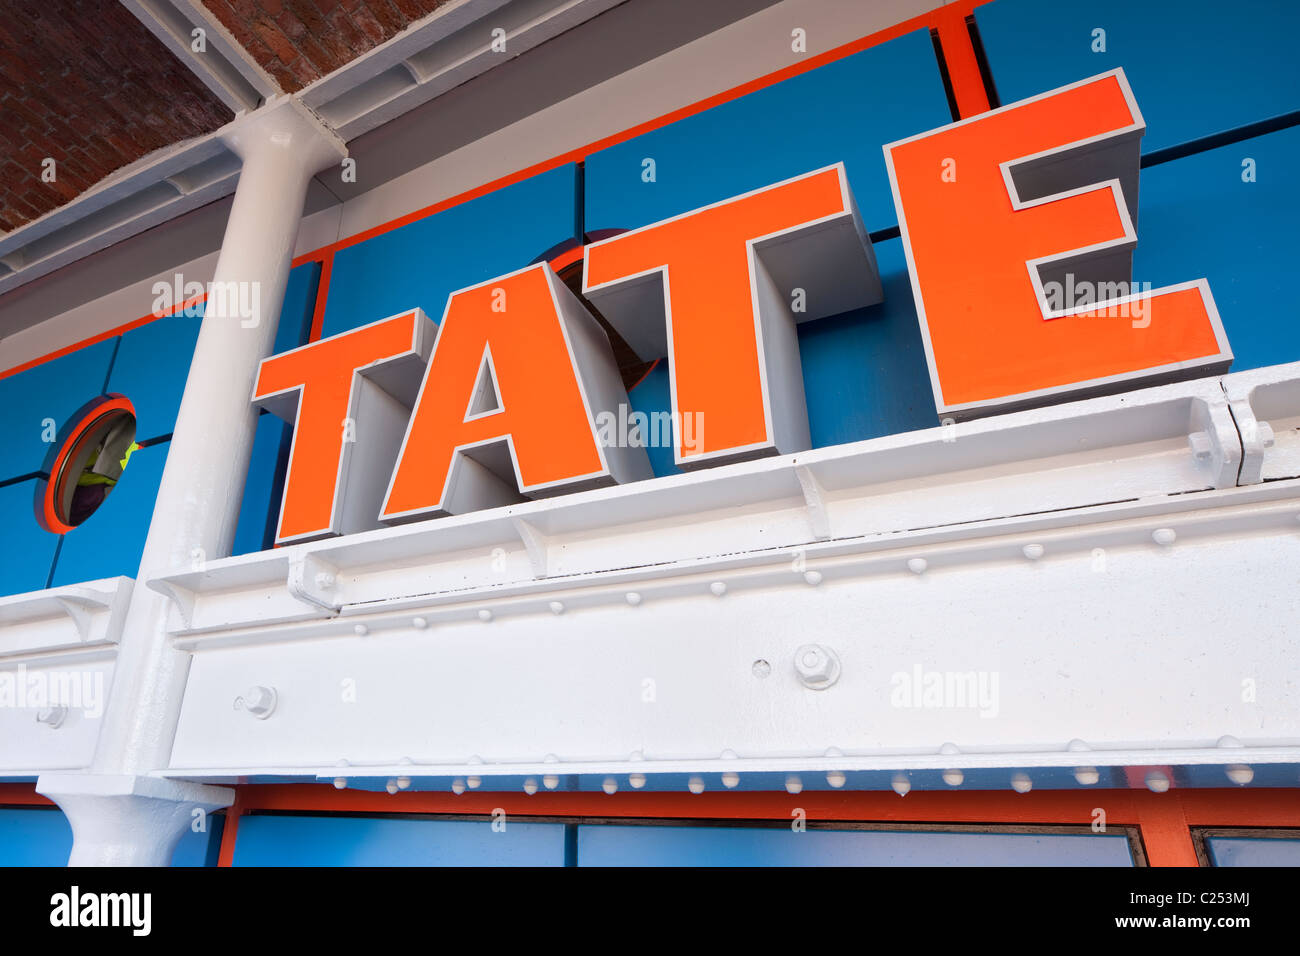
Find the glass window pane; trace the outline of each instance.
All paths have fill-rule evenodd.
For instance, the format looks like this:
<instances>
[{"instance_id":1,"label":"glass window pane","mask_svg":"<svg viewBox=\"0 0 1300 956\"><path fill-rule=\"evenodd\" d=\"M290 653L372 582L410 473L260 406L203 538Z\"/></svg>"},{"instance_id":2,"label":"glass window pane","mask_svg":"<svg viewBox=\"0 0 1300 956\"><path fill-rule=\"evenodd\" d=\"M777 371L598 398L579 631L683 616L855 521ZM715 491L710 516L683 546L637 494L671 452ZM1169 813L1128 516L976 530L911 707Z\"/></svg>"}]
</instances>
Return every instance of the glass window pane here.
<instances>
[{"instance_id":1,"label":"glass window pane","mask_svg":"<svg viewBox=\"0 0 1300 956\"><path fill-rule=\"evenodd\" d=\"M1133 866L1133 858L1125 835L1096 835L1049 833L972 833L812 829L797 833L787 827L775 828L584 825L578 831L578 864L590 866L802 866L832 865L897 866Z\"/></svg>"},{"instance_id":2,"label":"glass window pane","mask_svg":"<svg viewBox=\"0 0 1300 956\"><path fill-rule=\"evenodd\" d=\"M233 862L238 866L562 866L564 862L564 826L560 824L534 824L506 821L504 830L494 830L491 821L455 821L385 817L247 815L239 819Z\"/></svg>"},{"instance_id":3,"label":"glass window pane","mask_svg":"<svg viewBox=\"0 0 1300 956\"><path fill-rule=\"evenodd\" d=\"M1225 837L1209 837L1206 842L1212 864L1217 867L1296 866L1300 866L1300 839Z\"/></svg>"}]
</instances>

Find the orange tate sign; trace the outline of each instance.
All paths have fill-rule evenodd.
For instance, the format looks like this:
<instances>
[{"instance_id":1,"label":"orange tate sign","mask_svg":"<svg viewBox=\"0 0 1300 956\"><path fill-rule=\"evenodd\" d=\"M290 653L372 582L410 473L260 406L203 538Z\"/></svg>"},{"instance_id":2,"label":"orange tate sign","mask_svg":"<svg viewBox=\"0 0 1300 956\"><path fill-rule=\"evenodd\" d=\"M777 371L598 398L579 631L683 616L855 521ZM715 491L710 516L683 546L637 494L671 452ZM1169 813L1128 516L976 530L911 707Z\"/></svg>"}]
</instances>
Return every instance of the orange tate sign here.
<instances>
[{"instance_id":1,"label":"orange tate sign","mask_svg":"<svg viewBox=\"0 0 1300 956\"><path fill-rule=\"evenodd\" d=\"M1153 290L1130 282L1142 120L1122 71L1118 70L884 147L939 416L980 414L1227 369L1231 354L1205 279ZM611 440L596 423L620 417L629 403L608 339L596 319L545 263L452 293L437 327L417 309L264 360L252 400L295 425L277 541L299 541L652 477L644 445ZM589 245L585 249L582 291L642 359L668 359L676 463L687 468L806 450L810 443L795 325L883 301L875 259L842 165L835 165Z\"/></svg>"},{"instance_id":2,"label":"orange tate sign","mask_svg":"<svg viewBox=\"0 0 1300 956\"><path fill-rule=\"evenodd\" d=\"M1073 397L1161 380L1188 371L1207 373L1225 370L1232 357L1206 280L1153 290L1135 289L1130 280L1134 246L1140 138L1145 127L1122 70L1118 70L884 147L939 415L1023 406L1070 393Z\"/></svg>"}]
</instances>

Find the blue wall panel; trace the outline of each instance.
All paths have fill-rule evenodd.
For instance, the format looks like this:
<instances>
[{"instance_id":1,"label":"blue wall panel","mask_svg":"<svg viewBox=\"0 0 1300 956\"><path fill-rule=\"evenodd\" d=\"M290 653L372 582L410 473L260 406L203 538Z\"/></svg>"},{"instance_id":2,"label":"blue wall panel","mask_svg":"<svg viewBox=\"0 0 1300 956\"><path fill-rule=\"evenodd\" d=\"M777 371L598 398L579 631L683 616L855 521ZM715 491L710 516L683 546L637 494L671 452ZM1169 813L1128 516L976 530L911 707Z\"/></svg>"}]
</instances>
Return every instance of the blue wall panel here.
<instances>
[{"instance_id":1,"label":"blue wall panel","mask_svg":"<svg viewBox=\"0 0 1300 956\"><path fill-rule=\"evenodd\" d=\"M895 238L873 245L885 290L885 302L872 307L798 325L798 337L812 447L819 448L939 425L901 241ZM668 366L663 360L628 394L632 409L648 414L670 410ZM656 477L678 473L671 447L646 448Z\"/></svg>"},{"instance_id":2,"label":"blue wall panel","mask_svg":"<svg viewBox=\"0 0 1300 956\"><path fill-rule=\"evenodd\" d=\"M1147 125L1143 152L1167 148L1300 110L1300 61L1293 48L1300 31L1300 4L1275 0L1090 0L996 0L974 11L999 99L1004 105L1119 67L1123 66ZM1105 29L1106 53L1092 51L1094 29Z\"/></svg>"},{"instance_id":3,"label":"blue wall panel","mask_svg":"<svg viewBox=\"0 0 1300 956\"><path fill-rule=\"evenodd\" d=\"M71 828L63 813L53 808L0 808L0 866L37 866L66 867L73 841ZM175 852L171 865L191 867L216 865L224 818L221 814L208 817L208 830L201 833L186 830Z\"/></svg>"},{"instance_id":4,"label":"blue wall panel","mask_svg":"<svg viewBox=\"0 0 1300 956\"><path fill-rule=\"evenodd\" d=\"M638 227L841 161L845 162L855 197L868 230L875 231L897 224L881 147L885 143L950 123L952 119L929 32L919 30L722 104L588 156L585 162L585 230ZM655 160L656 181L642 182L643 159Z\"/></svg>"},{"instance_id":5,"label":"blue wall panel","mask_svg":"<svg viewBox=\"0 0 1300 956\"><path fill-rule=\"evenodd\" d=\"M277 517L283 488L283 475L280 469L282 447L292 433L292 427L273 415L265 412L259 415L232 551L236 555L261 551L273 544L274 528L273 515Z\"/></svg>"},{"instance_id":6,"label":"blue wall panel","mask_svg":"<svg viewBox=\"0 0 1300 956\"><path fill-rule=\"evenodd\" d=\"M1053 834L952 833L814 829L796 833L787 826L773 828L588 825L578 827L577 860L579 866L1130 866L1134 865L1126 837Z\"/></svg>"},{"instance_id":7,"label":"blue wall panel","mask_svg":"<svg viewBox=\"0 0 1300 956\"><path fill-rule=\"evenodd\" d=\"M1214 867L1272 867L1277 866L1300 867L1300 835L1293 839L1266 838L1211 837L1205 841Z\"/></svg>"},{"instance_id":8,"label":"blue wall panel","mask_svg":"<svg viewBox=\"0 0 1300 956\"><path fill-rule=\"evenodd\" d=\"M169 443L164 442L137 450L132 456L123 476L104 502L85 522L65 535L55 565L53 584L57 586L120 575L135 577L151 519Z\"/></svg>"},{"instance_id":9,"label":"blue wall panel","mask_svg":"<svg viewBox=\"0 0 1300 956\"><path fill-rule=\"evenodd\" d=\"M236 555L260 551L272 544L274 529L272 517L278 515L283 478L283 462L286 458L292 427L267 413L259 415L232 552ZM307 343L315 307L321 267L319 262L308 262L291 270L277 329L274 353L287 351Z\"/></svg>"},{"instance_id":10,"label":"blue wall panel","mask_svg":"<svg viewBox=\"0 0 1300 956\"><path fill-rule=\"evenodd\" d=\"M107 391L125 395L135 407L137 422L137 441L151 440L170 435L173 430L201 323L201 316L186 316L182 314L158 319L124 333L109 378Z\"/></svg>"},{"instance_id":11,"label":"blue wall panel","mask_svg":"<svg viewBox=\"0 0 1300 956\"><path fill-rule=\"evenodd\" d=\"M233 863L240 866L563 866L565 831L564 825L508 822L504 831L494 832L488 821L452 821L385 817L248 815L240 818Z\"/></svg>"},{"instance_id":12,"label":"blue wall panel","mask_svg":"<svg viewBox=\"0 0 1300 956\"><path fill-rule=\"evenodd\" d=\"M46 588L59 538L41 528L36 521L35 502L38 480L30 479L0 487L0 522L3 526L3 545L0 549L0 596Z\"/></svg>"},{"instance_id":13,"label":"blue wall panel","mask_svg":"<svg viewBox=\"0 0 1300 956\"><path fill-rule=\"evenodd\" d=\"M324 338L419 306L436 322L440 322L449 293L524 267L555 246L576 237L577 201L577 169L567 164L340 250L334 257L322 334Z\"/></svg>"},{"instance_id":14,"label":"blue wall panel","mask_svg":"<svg viewBox=\"0 0 1300 956\"><path fill-rule=\"evenodd\" d=\"M109 339L49 361L23 372L0 379L0 445L5 450L0 466L0 480L41 472L52 446L43 439L44 421L52 418L61 440L69 418L85 403L103 393L118 339Z\"/></svg>"},{"instance_id":15,"label":"blue wall panel","mask_svg":"<svg viewBox=\"0 0 1300 956\"><path fill-rule=\"evenodd\" d=\"M65 867L72 848L72 830L63 813L53 808L0 808L0 866L26 866Z\"/></svg>"},{"instance_id":16,"label":"blue wall panel","mask_svg":"<svg viewBox=\"0 0 1300 956\"><path fill-rule=\"evenodd\" d=\"M1299 126L1142 169L1139 196L1138 243L1134 258L1134 280L1158 286L1207 276L1234 354L1233 371L1300 360L1300 325L1294 303L1295 264L1300 258L1300 239L1295 228L1300 219L1300 183L1296 176L1296 158L1300 153ZM1242 182L1244 158L1255 159L1256 182Z\"/></svg>"}]
</instances>

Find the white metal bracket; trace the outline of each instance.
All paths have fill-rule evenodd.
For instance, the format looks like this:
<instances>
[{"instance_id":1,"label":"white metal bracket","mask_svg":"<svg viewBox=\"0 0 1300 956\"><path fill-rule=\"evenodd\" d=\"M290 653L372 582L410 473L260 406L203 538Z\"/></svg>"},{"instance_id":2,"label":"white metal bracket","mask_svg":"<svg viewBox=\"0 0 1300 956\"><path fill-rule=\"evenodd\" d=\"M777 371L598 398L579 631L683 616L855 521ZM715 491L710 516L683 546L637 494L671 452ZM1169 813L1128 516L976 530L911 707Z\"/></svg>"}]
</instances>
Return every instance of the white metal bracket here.
<instances>
[{"instance_id":1,"label":"white metal bracket","mask_svg":"<svg viewBox=\"0 0 1300 956\"><path fill-rule=\"evenodd\" d=\"M804 496L812 533L819 540L829 540L831 536L830 517L827 496L824 488L808 466L798 465L794 470Z\"/></svg>"},{"instance_id":2,"label":"white metal bracket","mask_svg":"<svg viewBox=\"0 0 1300 956\"><path fill-rule=\"evenodd\" d=\"M1188 443L1198 469L1206 474L1212 488L1235 487L1241 460L1241 441L1226 399L1198 398L1191 403Z\"/></svg>"},{"instance_id":3,"label":"white metal bracket","mask_svg":"<svg viewBox=\"0 0 1300 956\"><path fill-rule=\"evenodd\" d=\"M511 521L527 552L532 569L534 577L538 579L546 578L548 574L548 538L533 525L517 517L512 517Z\"/></svg>"},{"instance_id":4,"label":"white metal bracket","mask_svg":"<svg viewBox=\"0 0 1300 956\"><path fill-rule=\"evenodd\" d=\"M336 597L337 585L337 569L310 552L290 556L287 580L287 589L292 596L304 603L330 611L338 611L340 606Z\"/></svg>"}]
</instances>

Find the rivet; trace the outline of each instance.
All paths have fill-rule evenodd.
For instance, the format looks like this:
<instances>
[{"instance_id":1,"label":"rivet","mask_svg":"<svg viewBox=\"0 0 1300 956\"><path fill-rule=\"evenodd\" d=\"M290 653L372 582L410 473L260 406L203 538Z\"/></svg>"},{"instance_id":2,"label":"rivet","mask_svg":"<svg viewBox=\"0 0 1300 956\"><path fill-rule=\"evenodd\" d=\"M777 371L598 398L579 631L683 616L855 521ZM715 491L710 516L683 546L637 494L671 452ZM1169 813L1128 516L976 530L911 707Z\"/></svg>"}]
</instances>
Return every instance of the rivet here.
<instances>
[{"instance_id":1,"label":"rivet","mask_svg":"<svg viewBox=\"0 0 1300 956\"><path fill-rule=\"evenodd\" d=\"M1074 775L1076 782L1082 786L1090 786L1094 785L1099 781L1100 777L1099 771L1094 767L1078 767L1074 769Z\"/></svg>"},{"instance_id":2,"label":"rivet","mask_svg":"<svg viewBox=\"0 0 1300 956\"><path fill-rule=\"evenodd\" d=\"M524 779L522 786L525 793L530 796L535 794L538 790L538 784L535 778L529 778Z\"/></svg>"},{"instance_id":3,"label":"rivet","mask_svg":"<svg viewBox=\"0 0 1300 956\"><path fill-rule=\"evenodd\" d=\"M340 790L345 789L347 785L347 778L340 776L334 779L334 787Z\"/></svg>"},{"instance_id":4,"label":"rivet","mask_svg":"<svg viewBox=\"0 0 1300 956\"><path fill-rule=\"evenodd\" d=\"M844 772L836 770L837 771L829 771L826 776L828 785L836 789L842 788L846 782L846 776Z\"/></svg>"},{"instance_id":5,"label":"rivet","mask_svg":"<svg viewBox=\"0 0 1300 956\"><path fill-rule=\"evenodd\" d=\"M551 601L549 604L549 608L552 613L556 615L562 614L564 612L565 608L562 602L558 601Z\"/></svg>"},{"instance_id":6,"label":"rivet","mask_svg":"<svg viewBox=\"0 0 1300 956\"><path fill-rule=\"evenodd\" d=\"M469 789L477 789L481 784L481 778L478 776L467 776L466 783Z\"/></svg>"},{"instance_id":7,"label":"rivet","mask_svg":"<svg viewBox=\"0 0 1300 956\"><path fill-rule=\"evenodd\" d=\"M634 607L639 605L642 601L642 596L637 592L628 592L626 595L626 601L629 605Z\"/></svg>"},{"instance_id":8,"label":"rivet","mask_svg":"<svg viewBox=\"0 0 1300 956\"><path fill-rule=\"evenodd\" d=\"M798 775L791 774L786 777L785 784L785 789L792 795L797 795L802 791L803 787L801 779Z\"/></svg>"},{"instance_id":9,"label":"rivet","mask_svg":"<svg viewBox=\"0 0 1300 956\"><path fill-rule=\"evenodd\" d=\"M423 617L415 617L412 621L412 627L422 630L428 627L428 621Z\"/></svg>"},{"instance_id":10,"label":"rivet","mask_svg":"<svg viewBox=\"0 0 1300 956\"><path fill-rule=\"evenodd\" d=\"M1025 557L1030 560L1037 560L1041 558L1046 550L1041 544L1033 543L1024 546L1022 550Z\"/></svg>"},{"instance_id":11,"label":"rivet","mask_svg":"<svg viewBox=\"0 0 1300 956\"><path fill-rule=\"evenodd\" d=\"M1244 747L1244 745L1237 737L1230 735L1225 735L1220 737L1215 745L1220 748L1230 748L1235 749Z\"/></svg>"},{"instance_id":12,"label":"rivet","mask_svg":"<svg viewBox=\"0 0 1300 956\"><path fill-rule=\"evenodd\" d=\"M725 582L719 581L715 581L710 584L710 590L713 595L717 597L721 597L725 595L727 591L727 586Z\"/></svg>"},{"instance_id":13,"label":"rivet","mask_svg":"<svg viewBox=\"0 0 1300 956\"><path fill-rule=\"evenodd\" d=\"M631 773L628 775L629 785L634 789L640 789L644 787L646 783L646 776L641 773Z\"/></svg>"},{"instance_id":14,"label":"rivet","mask_svg":"<svg viewBox=\"0 0 1300 956\"><path fill-rule=\"evenodd\" d=\"M397 793L399 788L395 779L390 779L386 785L386 789L389 794L393 794Z\"/></svg>"},{"instance_id":15,"label":"rivet","mask_svg":"<svg viewBox=\"0 0 1300 956\"><path fill-rule=\"evenodd\" d=\"M943 755L954 755L960 753L960 749L954 744L950 742L946 742L939 748L939 753Z\"/></svg>"},{"instance_id":16,"label":"rivet","mask_svg":"<svg viewBox=\"0 0 1300 956\"><path fill-rule=\"evenodd\" d=\"M1236 764L1225 767L1225 771L1228 778L1232 783L1243 786L1252 782L1254 778L1254 771L1250 766L1242 764Z\"/></svg>"},{"instance_id":17,"label":"rivet","mask_svg":"<svg viewBox=\"0 0 1300 956\"><path fill-rule=\"evenodd\" d=\"M542 779L543 785L549 790L555 790L559 783L559 776L554 774L545 774Z\"/></svg>"},{"instance_id":18,"label":"rivet","mask_svg":"<svg viewBox=\"0 0 1300 956\"><path fill-rule=\"evenodd\" d=\"M1170 779L1163 771L1154 770L1147 773L1145 779L1145 784L1152 792L1159 793L1165 793L1170 787Z\"/></svg>"},{"instance_id":19,"label":"rivet","mask_svg":"<svg viewBox=\"0 0 1300 956\"><path fill-rule=\"evenodd\" d=\"M466 785L463 779L457 778L452 781L451 787L452 791L457 795L465 793Z\"/></svg>"},{"instance_id":20,"label":"rivet","mask_svg":"<svg viewBox=\"0 0 1300 956\"><path fill-rule=\"evenodd\" d=\"M922 574L928 569L928 561L923 558L917 557L908 560L907 565L910 571L918 575Z\"/></svg>"},{"instance_id":21,"label":"rivet","mask_svg":"<svg viewBox=\"0 0 1300 956\"><path fill-rule=\"evenodd\" d=\"M605 793L611 795L617 792L618 788L618 784L615 778L611 776L605 778L602 784L602 788Z\"/></svg>"},{"instance_id":22,"label":"rivet","mask_svg":"<svg viewBox=\"0 0 1300 956\"><path fill-rule=\"evenodd\" d=\"M1017 772L1011 776L1011 786L1016 792L1021 794L1029 792L1032 788L1032 781L1028 774L1021 772Z\"/></svg>"},{"instance_id":23,"label":"rivet","mask_svg":"<svg viewBox=\"0 0 1300 956\"><path fill-rule=\"evenodd\" d=\"M769 676L771 672L771 665L766 659L758 659L753 662L751 669L754 676L761 679Z\"/></svg>"},{"instance_id":24,"label":"rivet","mask_svg":"<svg viewBox=\"0 0 1300 956\"><path fill-rule=\"evenodd\" d=\"M353 628L354 633L358 636L366 636L369 632L368 627L364 624L358 623Z\"/></svg>"},{"instance_id":25,"label":"rivet","mask_svg":"<svg viewBox=\"0 0 1300 956\"><path fill-rule=\"evenodd\" d=\"M740 779L739 774L733 771L727 771L722 774L722 782L724 786L729 789L734 789L739 783Z\"/></svg>"},{"instance_id":26,"label":"rivet","mask_svg":"<svg viewBox=\"0 0 1300 956\"><path fill-rule=\"evenodd\" d=\"M942 772L942 779L948 786L955 787L961 786L964 782L964 772L959 769L949 769Z\"/></svg>"},{"instance_id":27,"label":"rivet","mask_svg":"<svg viewBox=\"0 0 1300 956\"><path fill-rule=\"evenodd\" d=\"M700 776L692 776L688 782L688 788L690 792L697 795L705 791L705 782Z\"/></svg>"},{"instance_id":28,"label":"rivet","mask_svg":"<svg viewBox=\"0 0 1300 956\"><path fill-rule=\"evenodd\" d=\"M1067 751L1074 752L1081 752L1090 751L1091 747L1087 743L1080 739L1074 737L1067 745Z\"/></svg>"},{"instance_id":29,"label":"rivet","mask_svg":"<svg viewBox=\"0 0 1300 956\"><path fill-rule=\"evenodd\" d=\"M404 790L409 788L411 784L411 778L407 776L400 776L396 778L396 783L398 788Z\"/></svg>"},{"instance_id":30,"label":"rivet","mask_svg":"<svg viewBox=\"0 0 1300 956\"><path fill-rule=\"evenodd\" d=\"M487 608L478 610L478 618L483 622L490 622L493 618L493 612Z\"/></svg>"},{"instance_id":31,"label":"rivet","mask_svg":"<svg viewBox=\"0 0 1300 956\"><path fill-rule=\"evenodd\" d=\"M812 586L816 586L823 582L823 575L821 572L814 570L805 571L803 577L806 583Z\"/></svg>"},{"instance_id":32,"label":"rivet","mask_svg":"<svg viewBox=\"0 0 1300 956\"><path fill-rule=\"evenodd\" d=\"M1155 543L1163 547L1169 547L1176 541L1177 535L1173 528L1161 528L1155 530L1152 534L1152 538Z\"/></svg>"},{"instance_id":33,"label":"rivet","mask_svg":"<svg viewBox=\"0 0 1300 956\"><path fill-rule=\"evenodd\" d=\"M893 776L891 783L892 789L901 796L905 796L910 791L911 787L910 780L906 774L899 772Z\"/></svg>"}]
</instances>

